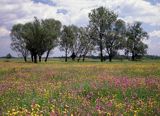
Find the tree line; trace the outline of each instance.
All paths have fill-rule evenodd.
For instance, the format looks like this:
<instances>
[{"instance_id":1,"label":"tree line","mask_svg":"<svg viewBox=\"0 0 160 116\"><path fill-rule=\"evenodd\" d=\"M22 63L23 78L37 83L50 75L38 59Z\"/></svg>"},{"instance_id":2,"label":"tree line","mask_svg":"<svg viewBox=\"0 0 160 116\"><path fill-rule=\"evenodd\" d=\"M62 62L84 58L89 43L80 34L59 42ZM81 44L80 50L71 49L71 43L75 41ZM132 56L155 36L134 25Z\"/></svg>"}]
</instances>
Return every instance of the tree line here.
<instances>
[{"instance_id":1,"label":"tree line","mask_svg":"<svg viewBox=\"0 0 160 116\"><path fill-rule=\"evenodd\" d=\"M101 62L105 61L105 57L107 54L110 62L111 62L114 56L118 54L119 50L123 50L126 56L131 58L133 61L137 59L142 57L146 54L148 46L143 42L146 39L148 39L148 35L146 31L142 27L142 23L138 22L134 22L133 24L126 24L126 22L118 17L119 16L115 12L104 7L100 7L95 9L94 9L88 14L89 18L89 25L85 27L78 27L74 25L65 26L67 25L62 25L60 21L53 19L49 19L39 20L35 16L34 21L23 24L15 24L12 28L10 36L12 41L11 44L11 48L22 55L25 61L27 61L27 57L31 55L32 62L37 63L37 60L41 61L43 53L46 53L45 62L46 62L51 51L53 49L58 46L60 50L65 52L65 61L67 62L68 55L70 54L73 61L76 57L78 61L85 60L86 55L94 51L98 51L100 58Z\"/></svg>"}]
</instances>

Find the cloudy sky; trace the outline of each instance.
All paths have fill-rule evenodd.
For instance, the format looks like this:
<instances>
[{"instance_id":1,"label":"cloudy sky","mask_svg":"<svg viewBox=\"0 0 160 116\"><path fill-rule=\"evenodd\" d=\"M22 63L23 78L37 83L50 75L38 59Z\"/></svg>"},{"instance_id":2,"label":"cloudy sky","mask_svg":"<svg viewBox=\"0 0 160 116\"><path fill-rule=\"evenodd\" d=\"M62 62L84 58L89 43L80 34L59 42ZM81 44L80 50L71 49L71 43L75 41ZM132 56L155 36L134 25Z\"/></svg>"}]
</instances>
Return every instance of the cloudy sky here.
<instances>
[{"instance_id":1,"label":"cloudy sky","mask_svg":"<svg viewBox=\"0 0 160 116\"><path fill-rule=\"evenodd\" d=\"M34 16L35 16L41 19L52 18L54 18L61 21L64 25L74 24L78 26L86 26L88 23L88 14L91 10L92 9L102 6L113 10L117 13L118 13L120 18L124 19L126 22L131 23L135 21L141 21L143 24L144 29L148 32L150 37L148 41L144 41L149 45L148 54L156 55L160 55L160 0L0 0L0 56L4 56L8 53L15 55L17 54L11 50L10 47L10 31L13 25L19 23L24 23L30 21L32 21ZM57 49L53 51L53 55L56 56L60 56L64 53L59 52Z\"/></svg>"}]
</instances>

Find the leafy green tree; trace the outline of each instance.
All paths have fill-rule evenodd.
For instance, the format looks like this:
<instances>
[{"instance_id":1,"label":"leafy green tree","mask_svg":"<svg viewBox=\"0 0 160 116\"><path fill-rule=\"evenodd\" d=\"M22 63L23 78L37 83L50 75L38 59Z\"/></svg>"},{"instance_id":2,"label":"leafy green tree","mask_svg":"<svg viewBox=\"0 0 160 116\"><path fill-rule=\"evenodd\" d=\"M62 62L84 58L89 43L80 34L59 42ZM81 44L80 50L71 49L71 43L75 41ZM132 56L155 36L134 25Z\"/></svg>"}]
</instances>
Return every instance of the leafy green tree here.
<instances>
[{"instance_id":1,"label":"leafy green tree","mask_svg":"<svg viewBox=\"0 0 160 116\"><path fill-rule=\"evenodd\" d=\"M75 56L76 58L80 48L80 31L79 33L80 29L80 28L74 25L71 25L70 27L72 31L73 35L72 43L71 46L72 44L71 49L71 53L74 54L76 55ZM75 58L74 57L74 59L75 59ZM73 56L74 56L74 55L73 55Z\"/></svg>"},{"instance_id":2,"label":"leafy green tree","mask_svg":"<svg viewBox=\"0 0 160 116\"><path fill-rule=\"evenodd\" d=\"M27 50L30 51L31 57L33 62L37 63L37 56L39 56L39 62L41 62L41 57L46 51L47 53L45 60L46 62L51 50L57 45L57 39L60 34L61 23L59 21L52 19L40 20L35 17L34 21L24 24L23 28L22 29L22 37L24 38L24 42L26 45Z\"/></svg>"},{"instance_id":3,"label":"leafy green tree","mask_svg":"<svg viewBox=\"0 0 160 116\"><path fill-rule=\"evenodd\" d=\"M126 53L131 53L132 59L132 61L136 60L137 58L141 58L142 56L146 54L148 46L145 44L144 44L143 40L147 39L149 37L146 31L144 31L144 29L140 26L143 25L139 22L135 22L133 25L129 25L127 31L127 42L126 49Z\"/></svg>"},{"instance_id":4,"label":"leafy green tree","mask_svg":"<svg viewBox=\"0 0 160 116\"><path fill-rule=\"evenodd\" d=\"M41 43L40 45L42 37L40 36L44 36L42 34L43 31L41 27L40 26L40 22L36 17L34 21L35 22L31 22L24 24L23 29L23 34L22 34L24 39L25 39L26 44L26 48L30 51L32 60L34 63L37 63L37 57L39 50L40 46L41 48Z\"/></svg>"},{"instance_id":5,"label":"leafy green tree","mask_svg":"<svg viewBox=\"0 0 160 116\"><path fill-rule=\"evenodd\" d=\"M5 56L7 59L11 59L12 57L13 56L9 53Z\"/></svg>"},{"instance_id":6,"label":"leafy green tree","mask_svg":"<svg viewBox=\"0 0 160 116\"><path fill-rule=\"evenodd\" d=\"M19 53L20 53L21 56L23 56L25 63L27 60L27 56L29 55L29 51L27 50L25 41L23 37L22 38L23 25L21 24L16 24L18 25L14 25L12 28L10 36L11 36L11 49Z\"/></svg>"},{"instance_id":7,"label":"leafy green tree","mask_svg":"<svg viewBox=\"0 0 160 116\"><path fill-rule=\"evenodd\" d=\"M65 62L67 62L68 55L71 51L73 44L74 38L74 34L71 26L63 26L63 28L59 42L60 46L60 50L65 52Z\"/></svg>"},{"instance_id":8,"label":"leafy green tree","mask_svg":"<svg viewBox=\"0 0 160 116\"><path fill-rule=\"evenodd\" d=\"M89 17L90 21L89 22L90 26L95 32L96 36L94 38L96 42L99 47L100 53L101 62L105 61L104 60L103 56L104 44L104 33L108 30L109 30L111 26L113 21L115 21L117 19L117 15L112 11L107 9L104 7L100 7L96 9L94 9L92 10L90 14L89 12Z\"/></svg>"},{"instance_id":9,"label":"leafy green tree","mask_svg":"<svg viewBox=\"0 0 160 116\"><path fill-rule=\"evenodd\" d=\"M93 49L94 51L94 42L91 35L90 28L89 27L83 28L82 26L79 30L79 37L77 41L79 43L79 47L77 52L78 62L79 62L82 57L84 62L85 59L85 56L90 52L91 53Z\"/></svg>"},{"instance_id":10,"label":"leafy green tree","mask_svg":"<svg viewBox=\"0 0 160 116\"><path fill-rule=\"evenodd\" d=\"M46 51L46 47L45 43L46 35L44 28L42 24L42 21L38 19L35 17L35 20L33 22L33 30L34 34L33 32L34 36L34 40L36 41L34 45L35 45L37 53L36 57L37 55L39 58L39 62L41 62L41 57L44 53Z\"/></svg>"},{"instance_id":11,"label":"leafy green tree","mask_svg":"<svg viewBox=\"0 0 160 116\"><path fill-rule=\"evenodd\" d=\"M45 19L47 20L42 20L42 25L44 30L45 36L43 44L43 49L44 47L46 52L47 50L46 59L45 57L45 62L47 61L50 51L58 45L58 37L60 37L61 23L60 21L53 19Z\"/></svg>"},{"instance_id":12,"label":"leafy green tree","mask_svg":"<svg viewBox=\"0 0 160 116\"><path fill-rule=\"evenodd\" d=\"M89 34L89 29L87 28L80 27L80 28L74 25L70 25L72 26L69 26L72 37L71 36L68 40L70 41L69 44L70 42L69 46L70 44L69 50L71 53L72 60L75 60L76 56L78 59L77 58L78 62L81 58L82 57L83 57L83 61L84 61L86 54L91 51L91 48L93 48L93 38L92 40Z\"/></svg>"},{"instance_id":13,"label":"leafy green tree","mask_svg":"<svg viewBox=\"0 0 160 116\"><path fill-rule=\"evenodd\" d=\"M124 47L125 40L126 30L125 22L123 20L119 19L114 21L113 21L109 30L106 31L105 36L105 45L107 53L109 57L109 61L111 62L113 57L116 55L119 49L123 49Z\"/></svg>"}]
</instances>

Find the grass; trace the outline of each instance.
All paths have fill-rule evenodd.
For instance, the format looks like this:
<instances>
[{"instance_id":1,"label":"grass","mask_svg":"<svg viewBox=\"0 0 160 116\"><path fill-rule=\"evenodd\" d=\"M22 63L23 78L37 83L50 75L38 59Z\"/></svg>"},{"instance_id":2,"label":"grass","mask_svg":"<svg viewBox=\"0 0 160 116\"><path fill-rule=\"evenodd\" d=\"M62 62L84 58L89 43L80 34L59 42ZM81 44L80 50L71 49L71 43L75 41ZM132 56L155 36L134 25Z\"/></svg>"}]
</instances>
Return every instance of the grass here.
<instances>
[{"instance_id":1,"label":"grass","mask_svg":"<svg viewBox=\"0 0 160 116\"><path fill-rule=\"evenodd\" d=\"M79 63L70 61L66 63L62 61L58 60L51 60L45 64L44 62L36 64L29 63L25 63L21 60L8 60L2 59L0 62L0 115L9 115L13 116L26 115L43 115L47 116L60 115L70 115L74 116L81 115L125 115L125 116L132 115L136 116L137 115L141 116L146 115L160 115L160 60L147 60L139 62L135 62L123 61L124 62L117 61L101 63L95 60L94 61L90 60L86 62L81 62Z\"/></svg>"}]
</instances>

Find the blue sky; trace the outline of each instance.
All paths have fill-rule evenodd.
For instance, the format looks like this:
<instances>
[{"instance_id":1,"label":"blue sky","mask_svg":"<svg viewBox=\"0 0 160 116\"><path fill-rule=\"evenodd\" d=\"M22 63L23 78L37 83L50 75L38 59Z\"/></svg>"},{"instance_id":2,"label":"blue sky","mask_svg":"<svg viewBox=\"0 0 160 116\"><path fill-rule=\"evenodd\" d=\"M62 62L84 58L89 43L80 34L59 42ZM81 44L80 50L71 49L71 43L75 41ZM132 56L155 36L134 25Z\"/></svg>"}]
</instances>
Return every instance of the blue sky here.
<instances>
[{"instance_id":1,"label":"blue sky","mask_svg":"<svg viewBox=\"0 0 160 116\"><path fill-rule=\"evenodd\" d=\"M52 6L56 6L56 3L54 1L48 0L31 0L35 3L39 3L46 4Z\"/></svg>"},{"instance_id":2,"label":"blue sky","mask_svg":"<svg viewBox=\"0 0 160 116\"><path fill-rule=\"evenodd\" d=\"M0 0L0 56L4 56L8 53L10 53L16 56L17 54L10 49L10 45L11 41L9 34L11 29L14 24L21 23L25 23L29 21L32 21L34 16L35 16L41 19L52 18L54 18L61 21L64 25L67 25L74 24L78 26L86 26L88 23L88 14L91 10L92 9L102 6L109 8L113 10L120 15L118 17L124 20L128 23L132 23L135 21L141 21L143 24L144 29L147 31L150 37L145 43L147 43L149 47L148 50L148 54L156 55L160 55L160 0ZM52 56L59 56L64 55L62 51L61 53L58 49L54 49L53 52Z\"/></svg>"},{"instance_id":3,"label":"blue sky","mask_svg":"<svg viewBox=\"0 0 160 116\"><path fill-rule=\"evenodd\" d=\"M160 0L145 0L147 1L154 5L158 3L160 3Z\"/></svg>"}]
</instances>

